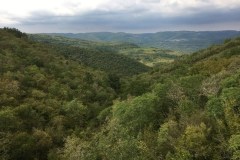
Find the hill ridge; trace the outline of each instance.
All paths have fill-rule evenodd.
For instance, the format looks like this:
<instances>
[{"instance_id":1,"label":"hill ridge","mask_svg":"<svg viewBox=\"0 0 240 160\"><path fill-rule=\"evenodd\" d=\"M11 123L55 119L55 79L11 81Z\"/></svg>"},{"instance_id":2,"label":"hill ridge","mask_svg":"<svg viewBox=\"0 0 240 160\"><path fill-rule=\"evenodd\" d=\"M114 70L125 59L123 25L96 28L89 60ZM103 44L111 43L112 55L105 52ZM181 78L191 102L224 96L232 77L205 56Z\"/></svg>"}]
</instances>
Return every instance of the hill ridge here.
<instances>
[{"instance_id":1,"label":"hill ridge","mask_svg":"<svg viewBox=\"0 0 240 160\"><path fill-rule=\"evenodd\" d=\"M110 42L110 41L121 42L131 42L141 46L148 47L154 47L180 51L188 53L196 51L200 49L206 48L214 44L219 44L223 43L225 39L240 36L240 31L228 30L221 31L174 31L150 33L142 33L138 34L126 33L100 32L88 33L74 33L70 35L62 33L53 33L48 35L59 35L71 38L75 38L88 40ZM178 40L185 39L187 41L168 41L174 39Z\"/></svg>"}]
</instances>

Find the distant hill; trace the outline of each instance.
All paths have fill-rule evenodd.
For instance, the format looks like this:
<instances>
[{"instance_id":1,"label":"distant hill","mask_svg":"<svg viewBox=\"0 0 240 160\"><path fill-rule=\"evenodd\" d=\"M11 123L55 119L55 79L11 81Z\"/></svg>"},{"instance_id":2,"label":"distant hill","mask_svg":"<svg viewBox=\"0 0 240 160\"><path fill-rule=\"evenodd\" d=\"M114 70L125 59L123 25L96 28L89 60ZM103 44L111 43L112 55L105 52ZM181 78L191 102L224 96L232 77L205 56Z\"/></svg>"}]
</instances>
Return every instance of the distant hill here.
<instances>
[{"instance_id":1,"label":"distant hill","mask_svg":"<svg viewBox=\"0 0 240 160\"><path fill-rule=\"evenodd\" d=\"M235 37L240 36L240 31L202 31L198 32L192 31L172 31L170 32L147 33L140 34L120 33L103 32L87 33L79 33L75 34L71 33L53 33L50 35L60 35L65 37L82 39L83 40L99 41L108 42L127 42L134 43L141 46L148 47L154 47L167 49L179 51L189 53L208 47L214 44L218 44L222 43L226 39Z\"/></svg>"},{"instance_id":2,"label":"distant hill","mask_svg":"<svg viewBox=\"0 0 240 160\"><path fill-rule=\"evenodd\" d=\"M138 61L128 57L128 56L117 54L113 54L121 49L126 49L139 47L135 45L128 43L110 43L94 42L83 40L78 40L56 36L38 35L29 35L30 39L37 41L42 43L51 45L58 53L74 60L76 60L85 65L90 67L104 71L111 74L115 74L121 76L130 76L141 73L149 71L150 67L146 66Z\"/></svg>"}]
</instances>

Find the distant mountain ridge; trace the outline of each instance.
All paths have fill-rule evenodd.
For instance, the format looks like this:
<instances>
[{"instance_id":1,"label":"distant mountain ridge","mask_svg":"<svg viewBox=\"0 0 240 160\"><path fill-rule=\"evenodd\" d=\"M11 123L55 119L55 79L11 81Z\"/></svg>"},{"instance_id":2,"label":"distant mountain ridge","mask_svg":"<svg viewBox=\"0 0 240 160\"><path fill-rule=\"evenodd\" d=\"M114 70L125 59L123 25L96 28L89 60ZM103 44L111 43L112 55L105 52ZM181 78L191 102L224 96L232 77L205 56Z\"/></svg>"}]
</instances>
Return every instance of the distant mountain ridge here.
<instances>
[{"instance_id":1,"label":"distant mountain ridge","mask_svg":"<svg viewBox=\"0 0 240 160\"><path fill-rule=\"evenodd\" d=\"M58 35L70 38L74 38L78 39L95 41L112 42L127 42L134 43L141 46L146 47L154 47L175 50L187 53L195 52L196 51L210 46L214 44L221 44L226 39L230 38L234 38L240 35L240 31L228 30L224 31L171 31L152 33L145 33L137 34L118 32L119 33L105 32L80 33L50 33L50 35Z\"/></svg>"}]
</instances>

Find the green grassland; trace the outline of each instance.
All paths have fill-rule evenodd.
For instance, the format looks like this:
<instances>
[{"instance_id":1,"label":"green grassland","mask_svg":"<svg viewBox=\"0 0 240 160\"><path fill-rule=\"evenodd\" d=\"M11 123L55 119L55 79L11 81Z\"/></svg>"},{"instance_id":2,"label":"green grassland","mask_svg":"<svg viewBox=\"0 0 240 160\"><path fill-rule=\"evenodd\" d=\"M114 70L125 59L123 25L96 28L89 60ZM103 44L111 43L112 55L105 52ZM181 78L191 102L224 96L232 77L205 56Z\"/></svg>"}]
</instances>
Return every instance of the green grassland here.
<instances>
[{"instance_id":1,"label":"green grassland","mask_svg":"<svg viewBox=\"0 0 240 160\"><path fill-rule=\"evenodd\" d=\"M144 48L140 47L142 48L132 48L122 49L118 51L118 55L119 54L125 55L142 63L148 66L152 67L159 64L160 63L169 63L173 62L176 58L182 55L182 53L174 51L162 49L156 48Z\"/></svg>"}]
</instances>

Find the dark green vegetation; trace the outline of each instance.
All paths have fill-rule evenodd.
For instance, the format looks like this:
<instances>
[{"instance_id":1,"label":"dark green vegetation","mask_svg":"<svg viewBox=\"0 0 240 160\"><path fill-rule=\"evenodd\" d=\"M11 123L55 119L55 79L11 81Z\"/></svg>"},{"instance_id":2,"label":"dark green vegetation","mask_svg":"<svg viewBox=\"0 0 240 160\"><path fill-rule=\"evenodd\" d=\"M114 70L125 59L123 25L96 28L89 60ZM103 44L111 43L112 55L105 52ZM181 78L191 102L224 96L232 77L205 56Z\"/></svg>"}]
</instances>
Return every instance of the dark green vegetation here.
<instances>
[{"instance_id":1,"label":"dark green vegetation","mask_svg":"<svg viewBox=\"0 0 240 160\"><path fill-rule=\"evenodd\" d=\"M222 43L225 39L240 36L240 31L204 31L200 32L184 31L171 31L173 32L169 32L147 33L141 34L119 33L104 32L90 33L80 33L76 34L68 33L54 33L51 35L59 35L71 38L75 38L94 41L115 42L127 42L134 43L140 46L147 47L152 47L161 48L179 51L186 53L192 52L196 51L200 49L206 48L214 44L218 44Z\"/></svg>"},{"instance_id":2,"label":"dark green vegetation","mask_svg":"<svg viewBox=\"0 0 240 160\"><path fill-rule=\"evenodd\" d=\"M236 160L240 159L240 38L225 41L223 45L215 46L180 58L174 62L157 67L149 73L145 73L126 78L108 74L104 72L91 69L67 57L52 47L32 41L23 36L17 37L14 33L0 29L0 68L0 159L7 160L16 160L20 159L29 160L35 159L40 160L71 160L75 159L88 160L154 160L159 159L176 160L192 160L215 159Z\"/></svg>"},{"instance_id":3,"label":"dark green vegetation","mask_svg":"<svg viewBox=\"0 0 240 160\"><path fill-rule=\"evenodd\" d=\"M43 35L30 35L30 39L47 44L51 47L55 49L59 54L63 55L68 58L75 60L87 66L104 71L111 74L115 74L119 76L129 76L145 72L149 70L150 68L135 60L122 55L117 54L113 54L115 50L122 48L131 48L137 45L123 43L119 44L109 44L79 40L70 39L62 37L55 37Z\"/></svg>"},{"instance_id":4,"label":"dark green vegetation","mask_svg":"<svg viewBox=\"0 0 240 160\"><path fill-rule=\"evenodd\" d=\"M130 61L127 57L128 57L149 66L153 66L160 63L167 63L171 62L182 54L174 51L156 48L146 48L140 47L132 43L122 42L98 42L82 40L78 39L66 38L59 36L48 35L42 34L33 34L28 36L35 41L56 45L58 50L61 46L68 46L75 47L74 50L78 49L77 50L75 55L80 58L82 62L86 62L88 66L89 65L93 67L97 67L102 68L106 71L110 71L108 66L114 66L113 64L109 64L109 58L113 63L121 65L124 63L130 67L131 66L135 66L135 69L129 70L128 74L134 74L139 73L148 69L142 65L137 64L135 61ZM94 63L89 59L94 59L99 60L101 57L101 61L98 63ZM120 68L116 73L120 73L124 69ZM89 57L88 59L83 59L80 57ZM105 66L103 66L100 64L102 61ZM120 61L117 63L114 61ZM96 54L98 54L98 58Z\"/></svg>"}]
</instances>

